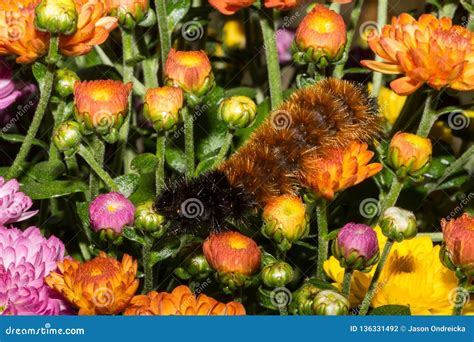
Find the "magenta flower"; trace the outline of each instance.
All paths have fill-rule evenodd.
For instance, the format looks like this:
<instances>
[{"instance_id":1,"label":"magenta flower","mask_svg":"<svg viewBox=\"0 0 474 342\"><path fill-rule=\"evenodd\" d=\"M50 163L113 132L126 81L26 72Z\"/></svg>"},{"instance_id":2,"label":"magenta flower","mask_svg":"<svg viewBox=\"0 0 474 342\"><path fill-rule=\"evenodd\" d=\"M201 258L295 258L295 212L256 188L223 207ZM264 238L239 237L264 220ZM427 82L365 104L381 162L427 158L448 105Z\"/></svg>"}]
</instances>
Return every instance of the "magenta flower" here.
<instances>
[{"instance_id":1,"label":"magenta flower","mask_svg":"<svg viewBox=\"0 0 474 342\"><path fill-rule=\"evenodd\" d=\"M39 229L33 226L23 231L16 228L0 227L0 315L56 315L69 313L70 311L64 300L44 283L44 277L57 269L57 262L64 260L65 249L63 243L57 238L53 236L47 239L42 236Z\"/></svg>"},{"instance_id":2,"label":"magenta flower","mask_svg":"<svg viewBox=\"0 0 474 342\"><path fill-rule=\"evenodd\" d=\"M287 28L280 28L276 33L276 40L279 59L280 64L285 64L292 61L292 57L291 48L295 36L295 32Z\"/></svg>"},{"instance_id":3,"label":"magenta flower","mask_svg":"<svg viewBox=\"0 0 474 342\"><path fill-rule=\"evenodd\" d=\"M99 196L92 201L89 208L90 222L93 229L97 232L104 230L109 230L118 235L122 233L123 228L127 225L133 225L135 209L131 201L121 194L117 192L111 192Z\"/></svg>"},{"instance_id":4,"label":"magenta flower","mask_svg":"<svg viewBox=\"0 0 474 342\"><path fill-rule=\"evenodd\" d=\"M8 107L18 99L22 94L22 92L16 88L16 86L12 78L12 71L7 65L0 61L0 111Z\"/></svg>"},{"instance_id":5,"label":"magenta flower","mask_svg":"<svg viewBox=\"0 0 474 342\"><path fill-rule=\"evenodd\" d=\"M22 192L19 192L19 184L17 180L13 179L5 183L4 177L0 177L0 225L2 226L8 224L25 220L35 215L39 211L27 211L32 205L32 200Z\"/></svg>"},{"instance_id":6,"label":"magenta flower","mask_svg":"<svg viewBox=\"0 0 474 342\"><path fill-rule=\"evenodd\" d=\"M342 267L359 270L367 273L378 260L379 254L379 249L377 236L374 230L369 226L363 224L347 223L338 233L337 238L333 246L333 255L339 260Z\"/></svg>"}]
</instances>

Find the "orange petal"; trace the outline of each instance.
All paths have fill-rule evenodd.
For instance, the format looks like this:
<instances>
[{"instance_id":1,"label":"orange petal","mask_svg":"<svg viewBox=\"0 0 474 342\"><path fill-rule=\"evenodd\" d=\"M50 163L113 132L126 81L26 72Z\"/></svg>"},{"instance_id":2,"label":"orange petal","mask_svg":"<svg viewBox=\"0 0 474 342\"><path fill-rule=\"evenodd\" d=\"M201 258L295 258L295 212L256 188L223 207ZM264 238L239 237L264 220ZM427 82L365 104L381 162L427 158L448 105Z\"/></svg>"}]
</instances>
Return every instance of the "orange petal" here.
<instances>
[{"instance_id":1,"label":"orange petal","mask_svg":"<svg viewBox=\"0 0 474 342\"><path fill-rule=\"evenodd\" d=\"M390 64L376 61L368 60L362 60L360 63L365 67L370 69L376 71L386 74L399 74L403 72L402 68L398 65L394 64Z\"/></svg>"},{"instance_id":2,"label":"orange petal","mask_svg":"<svg viewBox=\"0 0 474 342\"><path fill-rule=\"evenodd\" d=\"M395 80L390 83L391 87L398 95L405 96L409 95L416 91L417 89L423 85L423 82L420 82L409 77L402 77L400 78Z\"/></svg>"}]
</instances>

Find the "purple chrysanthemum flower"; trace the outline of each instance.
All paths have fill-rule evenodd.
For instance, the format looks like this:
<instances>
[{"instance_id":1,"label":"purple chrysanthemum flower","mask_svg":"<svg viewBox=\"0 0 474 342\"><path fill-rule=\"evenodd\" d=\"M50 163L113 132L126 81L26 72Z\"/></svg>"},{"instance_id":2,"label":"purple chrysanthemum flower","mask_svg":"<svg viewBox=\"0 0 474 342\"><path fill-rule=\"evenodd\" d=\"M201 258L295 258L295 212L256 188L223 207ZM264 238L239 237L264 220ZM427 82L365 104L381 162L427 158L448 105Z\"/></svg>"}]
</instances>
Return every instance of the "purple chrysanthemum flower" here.
<instances>
[{"instance_id":1,"label":"purple chrysanthemum flower","mask_svg":"<svg viewBox=\"0 0 474 342\"><path fill-rule=\"evenodd\" d=\"M295 32L289 29L282 28L277 31L276 40L279 59L280 64L285 64L292 61L292 57L291 48L295 36Z\"/></svg>"},{"instance_id":2,"label":"purple chrysanthemum flower","mask_svg":"<svg viewBox=\"0 0 474 342\"><path fill-rule=\"evenodd\" d=\"M0 227L0 315L56 315L70 313L69 309L64 300L44 283L44 277L57 268L57 262L62 261L64 257L65 249L63 244L60 240L53 236L47 239L42 236L39 229L33 226L23 231L13 228Z\"/></svg>"},{"instance_id":3,"label":"purple chrysanthemum flower","mask_svg":"<svg viewBox=\"0 0 474 342\"><path fill-rule=\"evenodd\" d=\"M350 258L351 254L355 252L359 256L363 257L365 260L369 260L377 254L379 250L377 235L371 227L364 224L348 223L339 231L337 238L337 244L344 258Z\"/></svg>"},{"instance_id":4,"label":"purple chrysanthemum flower","mask_svg":"<svg viewBox=\"0 0 474 342\"><path fill-rule=\"evenodd\" d=\"M131 201L121 194L117 192L111 192L99 196L93 200L89 207L90 221L92 228L97 232L103 230L111 230L116 234L121 234L123 229L127 225L133 225L135 208Z\"/></svg>"},{"instance_id":5,"label":"purple chrysanthemum flower","mask_svg":"<svg viewBox=\"0 0 474 342\"><path fill-rule=\"evenodd\" d=\"M38 211L27 211L32 205L32 200L22 192L19 192L19 184L17 180L13 179L5 183L4 177L0 177L0 225L2 226L8 224L25 220L35 215Z\"/></svg>"},{"instance_id":6,"label":"purple chrysanthemum flower","mask_svg":"<svg viewBox=\"0 0 474 342\"><path fill-rule=\"evenodd\" d=\"M12 70L6 65L0 61L0 111L8 107L18 99L22 94L21 90L16 89L15 83L13 82L12 75Z\"/></svg>"}]
</instances>

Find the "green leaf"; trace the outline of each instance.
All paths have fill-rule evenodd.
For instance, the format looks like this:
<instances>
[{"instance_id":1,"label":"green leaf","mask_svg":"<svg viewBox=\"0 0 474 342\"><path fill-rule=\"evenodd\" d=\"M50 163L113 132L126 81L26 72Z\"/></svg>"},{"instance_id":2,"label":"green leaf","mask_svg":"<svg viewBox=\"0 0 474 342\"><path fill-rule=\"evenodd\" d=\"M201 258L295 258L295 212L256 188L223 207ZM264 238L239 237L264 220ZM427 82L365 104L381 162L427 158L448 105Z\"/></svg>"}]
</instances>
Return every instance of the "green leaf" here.
<instances>
[{"instance_id":1,"label":"green leaf","mask_svg":"<svg viewBox=\"0 0 474 342\"><path fill-rule=\"evenodd\" d=\"M131 163L131 169L136 171L142 174L147 173L154 172L157 164L158 163L158 159L154 154L150 153L146 153L139 155L132 160Z\"/></svg>"},{"instance_id":2,"label":"green leaf","mask_svg":"<svg viewBox=\"0 0 474 342\"><path fill-rule=\"evenodd\" d=\"M119 176L114 179L114 183L118 186L119 190L125 197L129 197L131 194L135 192L139 185L140 177L138 174L129 174L125 175Z\"/></svg>"},{"instance_id":3,"label":"green leaf","mask_svg":"<svg viewBox=\"0 0 474 342\"><path fill-rule=\"evenodd\" d=\"M311 278L306 282L308 282L317 287L321 290L332 290L338 292L340 291L336 288L336 287L329 283L325 281L315 278Z\"/></svg>"},{"instance_id":4,"label":"green leaf","mask_svg":"<svg viewBox=\"0 0 474 342\"><path fill-rule=\"evenodd\" d=\"M181 173L185 173L186 169L186 161L184 152L182 150L175 148L171 146L167 146L165 156L166 162L173 170L178 172Z\"/></svg>"},{"instance_id":5,"label":"green leaf","mask_svg":"<svg viewBox=\"0 0 474 342\"><path fill-rule=\"evenodd\" d=\"M216 155L224 143L226 136L226 131L221 131L219 132L213 132L206 137L200 140L197 147L196 151L196 155L199 160L203 160Z\"/></svg>"},{"instance_id":6,"label":"green leaf","mask_svg":"<svg viewBox=\"0 0 474 342\"><path fill-rule=\"evenodd\" d=\"M474 13L474 2L471 0L461 0L460 2L463 7L472 14Z\"/></svg>"},{"instance_id":7,"label":"green leaf","mask_svg":"<svg viewBox=\"0 0 474 342\"><path fill-rule=\"evenodd\" d=\"M150 261L151 265L155 265L156 263L160 262L169 258L175 257L181 250L190 244L201 240L191 235L182 235L182 236L165 240L162 242L161 246L157 247L158 251L152 252L150 256Z\"/></svg>"},{"instance_id":8,"label":"green leaf","mask_svg":"<svg viewBox=\"0 0 474 342\"><path fill-rule=\"evenodd\" d=\"M199 162L196 168L195 172L195 176L197 176L202 173L212 168L216 159L217 159L217 155L214 155L210 157Z\"/></svg>"},{"instance_id":9,"label":"green leaf","mask_svg":"<svg viewBox=\"0 0 474 342\"><path fill-rule=\"evenodd\" d=\"M170 31L172 32L176 26L185 16L189 10L191 6L191 0L167 0L166 3L167 7L168 19L168 26Z\"/></svg>"},{"instance_id":10,"label":"green leaf","mask_svg":"<svg viewBox=\"0 0 474 342\"><path fill-rule=\"evenodd\" d=\"M89 241L92 241L91 229L90 227L89 206L90 204L86 202L76 202L76 211L78 216L81 221L84 232L87 237Z\"/></svg>"},{"instance_id":11,"label":"green leaf","mask_svg":"<svg viewBox=\"0 0 474 342\"><path fill-rule=\"evenodd\" d=\"M237 87L235 88L229 89L225 91L225 97L238 96L246 96L250 98L255 99L256 95L257 95L257 91L255 88L247 87Z\"/></svg>"},{"instance_id":12,"label":"green leaf","mask_svg":"<svg viewBox=\"0 0 474 342\"><path fill-rule=\"evenodd\" d=\"M376 308L372 310L369 314L370 315L379 315L383 316L387 315L396 316L410 316L411 314L410 308L408 306L398 305L385 305Z\"/></svg>"},{"instance_id":13,"label":"green leaf","mask_svg":"<svg viewBox=\"0 0 474 342\"><path fill-rule=\"evenodd\" d=\"M127 239L138 243L141 245L145 245L146 243L145 238L140 235L139 236L139 231L132 227L127 227L123 230L122 235Z\"/></svg>"},{"instance_id":14,"label":"green leaf","mask_svg":"<svg viewBox=\"0 0 474 342\"><path fill-rule=\"evenodd\" d=\"M154 172L150 173L141 174L139 182L138 187L134 193L129 197L129 200L136 205L140 204L147 201L155 199L155 176Z\"/></svg>"},{"instance_id":15,"label":"green leaf","mask_svg":"<svg viewBox=\"0 0 474 342\"><path fill-rule=\"evenodd\" d=\"M25 138L23 135L17 134L10 134L0 133L0 139L2 139L6 141L17 143L23 143L23 142ZM47 144L42 141L34 138L32 144L40 147L48 151L49 147Z\"/></svg>"},{"instance_id":16,"label":"green leaf","mask_svg":"<svg viewBox=\"0 0 474 342\"><path fill-rule=\"evenodd\" d=\"M31 178L38 182L43 183L55 180L60 176L66 172L66 168L63 162L59 160L53 160L49 161L41 162L32 167L27 173L26 178Z\"/></svg>"},{"instance_id":17,"label":"green leaf","mask_svg":"<svg viewBox=\"0 0 474 342\"><path fill-rule=\"evenodd\" d=\"M32 67L32 71L35 78L37 80L41 90L42 86L43 88L44 80L45 75L46 77L47 70L47 66L43 64L40 62L35 62Z\"/></svg>"},{"instance_id":18,"label":"green leaf","mask_svg":"<svg viewBox=\"0 0 474 342\"><path fill-rule=\"evenodd\" d=\"M30 182L24 183L22 187L22 191L24 192L34 200L54 198L69 195L75 193L88 191L88 186L83 181L61 180L55 180L46 183Z\"/></svg>"}]
</instances>

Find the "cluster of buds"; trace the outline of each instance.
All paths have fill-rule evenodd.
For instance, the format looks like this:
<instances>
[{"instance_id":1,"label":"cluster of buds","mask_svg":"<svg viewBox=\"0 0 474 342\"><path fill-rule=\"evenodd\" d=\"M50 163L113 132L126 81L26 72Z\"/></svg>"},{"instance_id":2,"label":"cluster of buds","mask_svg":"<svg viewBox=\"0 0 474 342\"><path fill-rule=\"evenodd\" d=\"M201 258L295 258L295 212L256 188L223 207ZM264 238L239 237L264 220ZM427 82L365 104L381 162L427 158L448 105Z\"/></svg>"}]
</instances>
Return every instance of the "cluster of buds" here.
<instances>
[{"instance_id":1,"label":"cluster of buds","mask_svg":"<svg viewBox=\"0 0 474 342\"><path fill-rule=\"evenodd\" d=\"M262 227L262 234L268 238L272 239L277 243L280 250L285 251L289 250L294 242L306 237L309 231L309 221L305 206L301 199L298 197L290 195L282 195L269 201L265 207L263 213L263 217L264 223Z\"/></svg>"},{"instance_id":2,"label":"cluster of buds","mask_svg":"<svg viewBox=\"0 0 474 342\"><path fill-rule=\"evenodd\" d=\"M201 280L207 279L213 270L212 269L207 261L205 256L202 254L197 254L193 253L190 257L186 258L184 265L179 267L175 269L174 273L179 277L186 280L190 279Z\"/></svg>"},{"instance_id":3,"label":"cluster of buds","mask_svg":"<svg viewBox=\"0 0 474 342\"><path fill-rule=\"evenodd\" d=\"M339 260L341 267L351 270L357 270L363 272L369 272L379 259L380 252L376 233L371 227L363 224L348 223L339 231L335 242L332 246L334 256Z\"/></svg>"},{"instance_id":4,"label":"cluster of buds","mask_svg":"<svg viewBox=\"0 0 474 342\"><path fill-rule=\"evenodd\" d=\"M38 30L51 33L52 34L62 34L69 35L75 32L77 27L78 13L77 13L75 1L71 0L42 0L36 8L35 11L35 25Z\"/></svg>"},{"instance_id":5,"label":"cluster of buds","mask_svg":"<svg viewBox=\"0 0 474 342\"><path fill-rule=\"evenodd\" d=\"M76 73L68 69L59 69L55 72L54 81L54 89L56 94L62 98L66 98L73 94L74 88L74 84L80 80Z\"/></svg>"},{"instance_id":6,"label":"cluster of buds","mask_svg":"<svg viewBox=\"0 0 474 342\"><path fill-rule=\"evenodd\" d=\"M389 239L393 241L400 242L404 240L408 240L414 238L417 234L418 231L417 228L416 218L413 212L403 209L396 207L392 207L387 209L386 209L382 216L380 223L380 226L384 235Z\"/></svg>"},{"instance_id":7,"label":"cluster of buds","mask_svg":"<svg viewBox=\"0 0 474 342\"><path fill-rule=\"evenodd\" d=\"M145 96L144 113L145 118L150 121L157 132L162 132L174 129L182 120L181 110L184 105L184 100L182 88L165 86L165 87L154 88L148 90Z\"/></svg>"},{"instance_id":8,"label":"cluster of buds","mask_svg":"<svg viewBox=\"0 0 474 342\"><path fill-rule=\"evenodd\" d=\"M120 25L128 29L132 29L145 18L150 6L149 4L149 0L109 0L110 15L117 18Z\"/></svg>"},{"instance_id":9,"label":"cluster of buds","mask_svg":"<svg viewBox=\"0 0 474 342\"><path fill-rule=\"evenodd\" d=\"M446 267L456 272L457 277L461 279L467 277L474 277L474 217L465 212L462 216L456 219L447 220L443 219L441 222L444 238L444 243L440 253L441 260Z\"/></svg>"},{"instance_id":10,"label":"cluster of buds","mask_svg":"<svg viewBox=\"0 0 474 342\"><path fill-rule=\"evenodd\" d=\"M207 261L212 268L217 271L217 278L224 286L224 292L231 293L240 288L249 286L252 282L251 276L257 272L260 267L261 259L261 253L255 241L237 232L224 232L211 235L205 241L203 245L203 252Z\"/></svg>"},{"instance_id":11,"label":"cluster of buds","mask_svg":"<svg viewBox=\"0 0 474 342\"><path fill-rule=\"evenodd\" d=\"M134 217L134 226L138 229L151 234L151 236L157 239L161 237L165 234L166 230L165 219L162 215L158 214L153 208L153 201L148 201L137 206Z\"/></svg>"},{"instance_id":12,"label":"cluster of buds","mask_svg":"<svg viewBox=\"0 0 474 342\"><path fill-rule=\"evenodd\" d=\"M257 111L257 106L253 100L246 96L233 96L223 100L220 104L219 108L218 113L219 118L227 124L230 129L245 128L251 126L254 122L256 117Z\"/></svg>"},{"instance_id":13,"label":"cluster of buds","mask_svg":"<svg viewBox=\"0 0 474 342\"><path fill-rule=\"evenodd\" d=\"M409 133L399 132L394 135L390 143L388 159L389 164L393 167L399 177L404 177L408 175L413 176L420 176L428 169L432 154L432 145L430 139L425 138Z\"/></svg>"},{"instance_id":14,"label":"cluster of buds","mask_svg":"<svg viewBox=\"0 0 474 342\"><path fill-rule=\"evenodd\" d=\"M307 16L302 21L298 27L295 39L293 59L298 63L302 64L313 63L321 68L325 68L328 64L337 62L342 58L347 40L346 35L346 27L343 19L341 15L329 9L323 5L317 4Z\"/></svg>"},{"instance_id":15,"label":"cluster of buds","mask_svg":"<svg viewBox=\"0 0 474 342\"><path fill-rule=\"evenodd\" d=\"M293 315L323 315L327 316L342 315L346 315L349 313L350 303L346 298L334 289L328 289L327 286L319 286L310 282L307 282L294 293L292 302L289 307L290 311Z\"/></svg>"}]
</instances>

